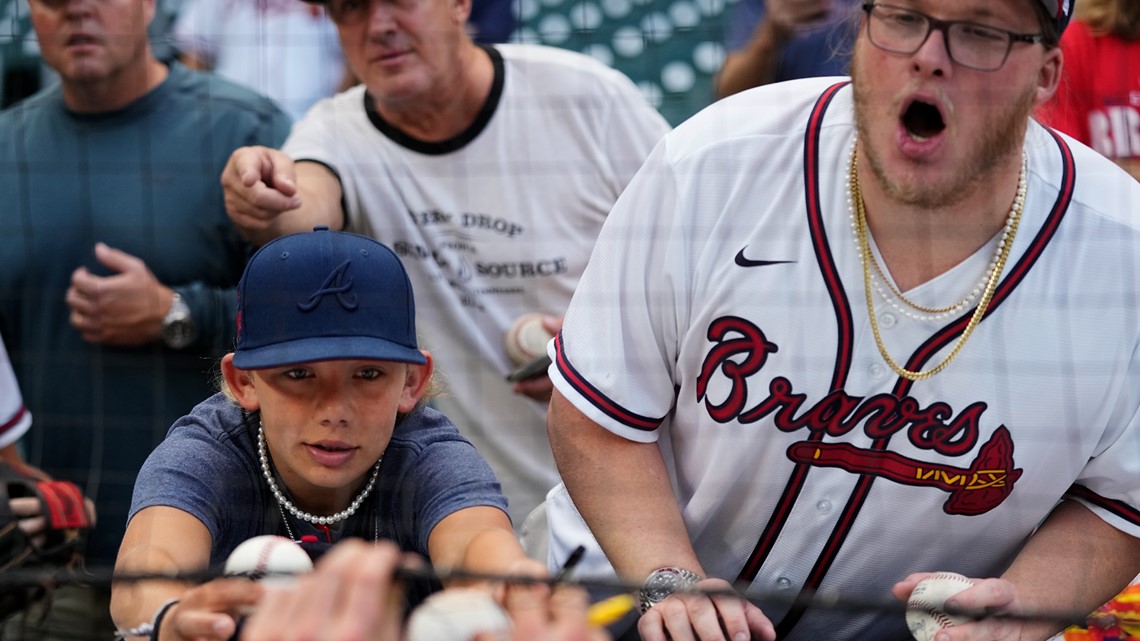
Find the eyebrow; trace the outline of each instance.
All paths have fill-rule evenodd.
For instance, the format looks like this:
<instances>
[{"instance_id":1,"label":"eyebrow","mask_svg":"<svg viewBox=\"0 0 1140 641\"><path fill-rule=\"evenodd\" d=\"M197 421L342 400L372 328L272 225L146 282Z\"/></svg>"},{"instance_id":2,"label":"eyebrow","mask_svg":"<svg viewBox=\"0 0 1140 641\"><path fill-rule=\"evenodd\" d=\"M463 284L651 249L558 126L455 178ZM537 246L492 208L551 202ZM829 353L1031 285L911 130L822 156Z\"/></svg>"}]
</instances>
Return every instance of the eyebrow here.
<instances>
[{"instance_id":1,"label":"eyebrow","mask_svg":"<svg viewBox=\"0 0 1140 641\"><path fill-rule=\"evenodd\" d=\"M967 15L956 17L951 21L984 23L991 22L996 24L1005 22L999 13L994 11L991 4L993 0L989 1L976 7ZM925 2L921 0L882 0L886 3L922 12L943 7L946 5L940 2Z\"/></svg>"}]
</instances>

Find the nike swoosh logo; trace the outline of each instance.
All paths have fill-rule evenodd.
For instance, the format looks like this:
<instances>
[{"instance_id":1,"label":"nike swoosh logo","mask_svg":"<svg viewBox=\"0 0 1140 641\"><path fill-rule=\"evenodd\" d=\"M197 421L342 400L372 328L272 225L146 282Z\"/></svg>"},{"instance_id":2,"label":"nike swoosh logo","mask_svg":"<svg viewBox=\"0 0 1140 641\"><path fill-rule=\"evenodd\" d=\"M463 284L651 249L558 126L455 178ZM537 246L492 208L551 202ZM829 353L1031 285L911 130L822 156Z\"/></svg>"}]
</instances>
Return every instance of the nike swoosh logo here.
<instances>
[{"instance_id":1,"label":"nike swoosh logo","mask_svg":"<svg viewBox=\"0 0 1140 641\"><path fill-rule=\"evenodd\" d=\"M767 266L771 265L795 263L797 261L787 260L754 260L746 258L744 254L744 248L742 248L735 257L735 263L742 267L748 267Z\"/></svg>"}]
</instances>

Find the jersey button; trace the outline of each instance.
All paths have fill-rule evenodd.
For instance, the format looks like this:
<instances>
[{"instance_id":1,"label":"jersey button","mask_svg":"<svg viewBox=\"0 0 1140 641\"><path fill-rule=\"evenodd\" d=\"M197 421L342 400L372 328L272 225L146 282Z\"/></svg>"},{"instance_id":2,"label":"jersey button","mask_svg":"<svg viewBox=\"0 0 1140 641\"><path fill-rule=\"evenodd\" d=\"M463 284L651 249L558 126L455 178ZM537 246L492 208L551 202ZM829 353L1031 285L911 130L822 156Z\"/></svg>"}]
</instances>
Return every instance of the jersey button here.
<instances>
[{"instance_id":1,"label":"jersey button","mask_svg":"<svg viewBox=\"0 0 1140 641\"><path fill-rule=\"evenodd\" d=\"M779 577L776 582L776 588L779 590L787 590L791 588L792 584L791 580L785 577Z\"/></svg>"},{"instance_id":2,"label":"jersey button","mask_svg":"<svg viewBox=\"0 0 1140 641\"><path fill-rule=\"evenodd\" d=\"M869 374L872 378L877 380L883 378L886 374L886 369L883 365L875 363L869 367Z\"/></svg>"},{"instance_id":3,"label":"jersey button","mask_svg":"<svg viewBox=\"0 0 1140 641\"><path fill-rule=\"evenodd\" d=\"M882 328L888 329L893 328L897 324L897 320L896 316L890 313L884 313L880 315L879 323Z\"/></svg>"},{"instance_id":4,"label":"jersey button","mask_svg":"<svg viewBox=\"0 0 1140 641\"><path fill-rule=\"evenodd\" d=\"M825 514L831 511L832 505L829 501L825 499L818 502L816 507L818 511Z\"/></svg>"}]
</instances>

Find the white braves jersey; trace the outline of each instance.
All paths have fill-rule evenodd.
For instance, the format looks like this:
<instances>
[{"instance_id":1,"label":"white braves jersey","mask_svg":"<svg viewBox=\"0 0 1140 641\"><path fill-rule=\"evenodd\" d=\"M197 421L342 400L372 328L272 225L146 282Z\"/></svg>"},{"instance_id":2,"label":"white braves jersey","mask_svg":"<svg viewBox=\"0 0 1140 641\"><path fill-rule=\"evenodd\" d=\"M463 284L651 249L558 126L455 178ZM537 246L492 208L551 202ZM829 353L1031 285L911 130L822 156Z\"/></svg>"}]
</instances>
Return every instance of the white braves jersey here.
<instances>
[{"instance_id":1,"label":"white braves jersey","mask_svg":"<svg viewBox=\"0 0 1140 641\"><path fill-rule=\"evenodd\" d=\"M31 413L26 409L5 345L0 339L0 449L18 441L29 430L32 420Z\"/></svg>"},{"instance_id":2,"label":"white braves jersey","mask_svg":"<svg viewBox=\"0 0 1140 641\"><path fill-rule=\"evenodd\" d=\"M672 459L671 473L685 522L702 565L713 576L749 584L759 593L793 596L805 589L890 603L890 587L912 571L949 570L976 577L999 576L1031 532L1065 495L1080 501L1113 526L1140 537L1140 357L1140 186L1095 153L1032 122L1027 135L1028 194L1013 248L988 312L950 367L928 380L913 383L892 374L873 339L847 198L849 153L855 136L851 88L835 78L791 82L752 91L714 105L667 135L611 212L553 347L555 385L581 412L618 435L640 442L658 441ZM789 639L909 639L901 612L790 611L784 601L772 599L760 605ZM928 369L945 359L973 312L938 322L904 317L876 297L878 324L891 356L911 371ZM905 294L920 304L937 305L971 290L994 255L992 243L962 264Z\"/></svg>"},{"instance_id":3,"label":"white braves jersey","mask_svg":"<svg viewBox=\"0 0 1140 641\"><path fill-rule=\"evenodd\" d=\"M504 335L515 318L530 311L562 316L584 268L599 230L617 198L668 126L627 78L585 56L553 48L519 45L500 45L487 49L495 65L495 82L483 114L468 130L446 142L430 143L412 139L381 119L360 87L318 104L293 130L284 150L296 159L320 161L340 176L349 230L369 235L392 247L405 263L416 294L418 330L434 357L445 390L433 403L453 420L492 465L510 502L510 512L516 527L558 480L545 429L545 405L514 393L505 377L513 368L504 348Z\"/></svg>"}]
</instances>

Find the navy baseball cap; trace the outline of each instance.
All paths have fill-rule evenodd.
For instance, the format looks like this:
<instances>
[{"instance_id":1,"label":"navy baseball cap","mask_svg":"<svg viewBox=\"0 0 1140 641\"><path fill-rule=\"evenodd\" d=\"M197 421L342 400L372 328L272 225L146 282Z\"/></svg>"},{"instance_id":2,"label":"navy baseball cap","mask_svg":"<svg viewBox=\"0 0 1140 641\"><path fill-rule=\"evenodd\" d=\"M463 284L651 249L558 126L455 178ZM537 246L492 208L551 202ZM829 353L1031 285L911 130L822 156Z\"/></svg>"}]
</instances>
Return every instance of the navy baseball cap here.
<instances>
[{"instance_id":1,"label":"navy baseball cap","mask_svg":"<svg viewBox=\"0 0 1140 641\"><path fill-rule=\"evenodd\" d=\"M369 237L317 227L314 231L280 237L263 246L250 259L238 286L237 342L232 364L241 369L259 369L321 360L344 359L387 360L422 364L427 362L417 345L413 290L403 265L391 249Z\"/></svg>"},{"instance_id":2,"label":"navy baseball cap","mask_svg":"<svg viewBox=\"0 0 1140 641\"><path fill-rule=\"evenodd\" d=\"M1063 32L1071 18L1076 0L1040 0L1046 9L1054 18L1057 25L1058 33Z\"/></svg>"}]
</instances>

